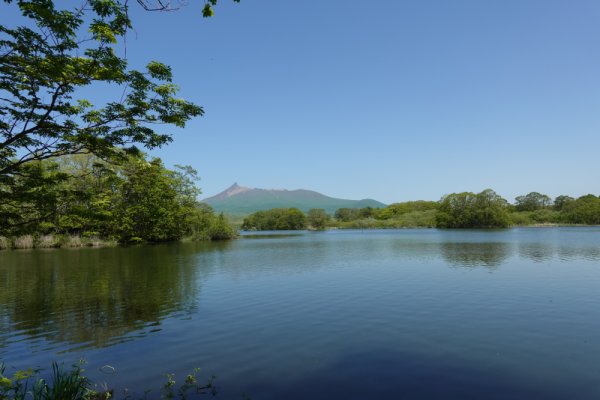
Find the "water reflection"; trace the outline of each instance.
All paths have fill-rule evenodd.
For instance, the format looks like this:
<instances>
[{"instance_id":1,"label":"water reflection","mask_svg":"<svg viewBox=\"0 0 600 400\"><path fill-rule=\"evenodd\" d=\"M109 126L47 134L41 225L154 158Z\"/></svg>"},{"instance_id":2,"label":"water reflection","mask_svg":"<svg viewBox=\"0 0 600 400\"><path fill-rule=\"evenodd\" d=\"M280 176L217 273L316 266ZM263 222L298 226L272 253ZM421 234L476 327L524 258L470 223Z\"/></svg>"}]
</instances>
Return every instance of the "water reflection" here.
<instances>
[{"instance_id":1,"label":"water reflection","mask_svg":"<svg viewBox=\"0 0 600 400\"><path fill-rule=\"evenodd\" d=\"M320 283L319 274L336 275L336 270L355 268L352 274L344 275L342 287L355 279L362 282L392 270L416 275L413 260L429 265L442 265L454 268L471 268L482 267L493 273L512 257L535 262L569 262L575 260L600 261L600 249L597 232L558 230L510 230L498 232L453 231L449 232L432 230L309 232L248 235L237 241L213 243L195 243L125 248L34 251L13 251L0 253L0 349L26 346L32 351L35 346L44 350L53 347L65 351L81 348L105 347L159 331L164 327L163 322L166 317L189 318L197 313L201 285L210 275L218 278L211 288L232 277L236 284L219 291L219 298L211 307L228 302L230 310L249 303L263 292L299 282L306 282L305 293ZM267 283L258 290L254 285L263 281ZM383 281L369 295L381 289ZM394 266L387 270L380 266Z\"/></svg>"},{"instance_id":2,"label":"water reflection","mask_svg":"<svg viewBox=\"0 0 600 400\"><path fill-rule=\"evenodd\" d=\"M600 245L594 246L575 244L553 243L519 243L518 250L519 256L530 260L539 263L547 262L557 258L561 261L568 261L579 260L596 261L600 260Z\"/></svg>"},{"instance_id":3,"label":"water reflection","mask_svg":"<svg viewBox=\"0 0 600 400\"><path fill-rule=\"evenodd\" d=\"M479 242L475 243L467 242L440 243L440 252L442 256L450 265L458 267L484 267L491 271L495 270L499 266L505 262L511 253L511 247L508 243L500 242Z\"/></svg>"},{"instance_id":4,"label":"water reflection","mask_svg":"<svg viewBox=\"0 0 600 400\"><path fill-rule=\"evenodd\" d=\"M199 287L193 254L203 249L193 245L177 245L130 248L5 252L0 257L0 348L8 341L30 340L35 339L55 343L81 343L85 347L103 347L125 339L128 334L147 328L148 332L160 330L160 321L168 315L189 315L196 310Z\"/></svg>"}]
</instances>

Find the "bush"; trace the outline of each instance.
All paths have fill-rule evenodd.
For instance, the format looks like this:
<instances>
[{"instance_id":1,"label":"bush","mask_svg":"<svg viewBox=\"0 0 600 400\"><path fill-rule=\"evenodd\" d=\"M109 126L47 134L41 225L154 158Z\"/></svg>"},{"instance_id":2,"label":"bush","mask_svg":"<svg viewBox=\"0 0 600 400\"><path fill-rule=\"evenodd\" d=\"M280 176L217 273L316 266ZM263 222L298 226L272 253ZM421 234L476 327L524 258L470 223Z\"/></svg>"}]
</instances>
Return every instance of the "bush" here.
<instances>
[{"instance_id":1,"label":"bush","mask_svg":"<svg viewBox=\"0 0 600 400\"><path fill-rule=\"evenodd\" d=\"M208 238L211 240L227 240L236 237L237 233L235 230L224 217L222 212L218 217L214 218L209 227L207 233Z\"/></svg>"},{"instance_id":2,"label":"bush","mask_svg":"<svg viewBox=\"0 0 600 400\"><path fill-rule=\"evenodd\" d=\"M530 225L533 223L531 218L530 217L531 212L513 212L509 214L509 218L511 223L511 225L523 226Z\"/></svg>"}]
</instances>

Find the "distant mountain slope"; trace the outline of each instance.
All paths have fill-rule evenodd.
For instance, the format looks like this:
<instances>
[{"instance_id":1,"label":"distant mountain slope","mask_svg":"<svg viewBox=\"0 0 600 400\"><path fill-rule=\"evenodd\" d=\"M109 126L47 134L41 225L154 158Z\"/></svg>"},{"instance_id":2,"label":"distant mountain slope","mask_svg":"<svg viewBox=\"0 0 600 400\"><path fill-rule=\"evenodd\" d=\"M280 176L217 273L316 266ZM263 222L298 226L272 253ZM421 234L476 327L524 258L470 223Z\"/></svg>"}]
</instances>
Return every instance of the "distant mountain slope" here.
<instances>
[{"instance_id":1,"label":"distant mountain slope","mask_svg":"<svg viewBox=\"0 0 600 400\"><path fill-rule=\"evenodd\" d=\"M329 197L314 191L300 189L298 190L253 189L240 186L235 182L231 187L216 195L202 201L210 205L218 212L223 212L233 214L249 214L257 211L278 208L296 207L305 212L312 208L320 208L324 209L329 213L333 213L340 208L385 207L385 204L372 199L354 200L341 199Z\"/></svg>"}]
</instances>

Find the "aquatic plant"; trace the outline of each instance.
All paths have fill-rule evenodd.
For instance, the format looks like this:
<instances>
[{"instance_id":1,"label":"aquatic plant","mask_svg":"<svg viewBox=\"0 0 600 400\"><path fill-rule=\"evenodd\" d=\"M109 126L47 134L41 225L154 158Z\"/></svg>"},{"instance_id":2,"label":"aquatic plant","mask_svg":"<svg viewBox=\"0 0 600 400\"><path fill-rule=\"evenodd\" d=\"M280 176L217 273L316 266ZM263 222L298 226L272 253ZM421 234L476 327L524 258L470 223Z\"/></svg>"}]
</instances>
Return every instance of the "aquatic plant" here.
<instances>
[{"instance_id":1,"label":"aquatic plant","mask_svg":"<svg viewBox=\"0 0 600 400\"><path fill-rule=\"evenodd\" d=\"M113 399L134 400L135 398L129 391L125 391L121 397L114 396L114 391L109 389L107 384L98 385L84 375L85 360L81 360L77 363L72 365L70 369L66 370L63 363L52 362L52 371L48 379L43 377L41 369L18 370L11 375L6 375L6 365L0 361L0 400L106 400ZM184 400L197 398L206 395L216 396L216 389L214 383L214 376L209 379L207 383L201 384L198 380L199 369L195 369L192 373L187 375L182 384L178 386L174 374L167 374L165 384L158 390L161 399L179 399ZM138 399L147 399L152 390L146 390L143 397Z\"/></svg>"}]
</instances>

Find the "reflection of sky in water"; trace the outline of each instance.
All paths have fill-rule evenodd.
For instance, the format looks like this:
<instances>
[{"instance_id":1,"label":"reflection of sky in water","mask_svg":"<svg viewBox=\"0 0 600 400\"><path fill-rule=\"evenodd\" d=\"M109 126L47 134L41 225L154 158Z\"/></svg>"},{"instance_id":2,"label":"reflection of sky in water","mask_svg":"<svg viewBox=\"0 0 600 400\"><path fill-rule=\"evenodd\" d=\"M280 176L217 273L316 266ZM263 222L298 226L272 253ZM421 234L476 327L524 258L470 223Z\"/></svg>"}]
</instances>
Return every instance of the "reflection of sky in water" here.
<instances>
[{"instance_id":1,"label":"reflection of sky in water","mask_svg":"<svg viewBox=\"0 0 600 400\"><path fill-rule=\"evenodd\" d=\"M217 375L221 398L239 398L242 391L261 399L400 398L472 398L526 399L600 398L598 367L600 320L600 228L556 228L485 231L392 230L264 233L225 243L194 243L126 248L14 252L0 252L0 357L19 367L48 366L52 359L89 359L92 378L102 364L116 365L118 371L109 381L117 387L155 387L165 372L186 373L198 366Z\"/></svg>"}]
</instances>

